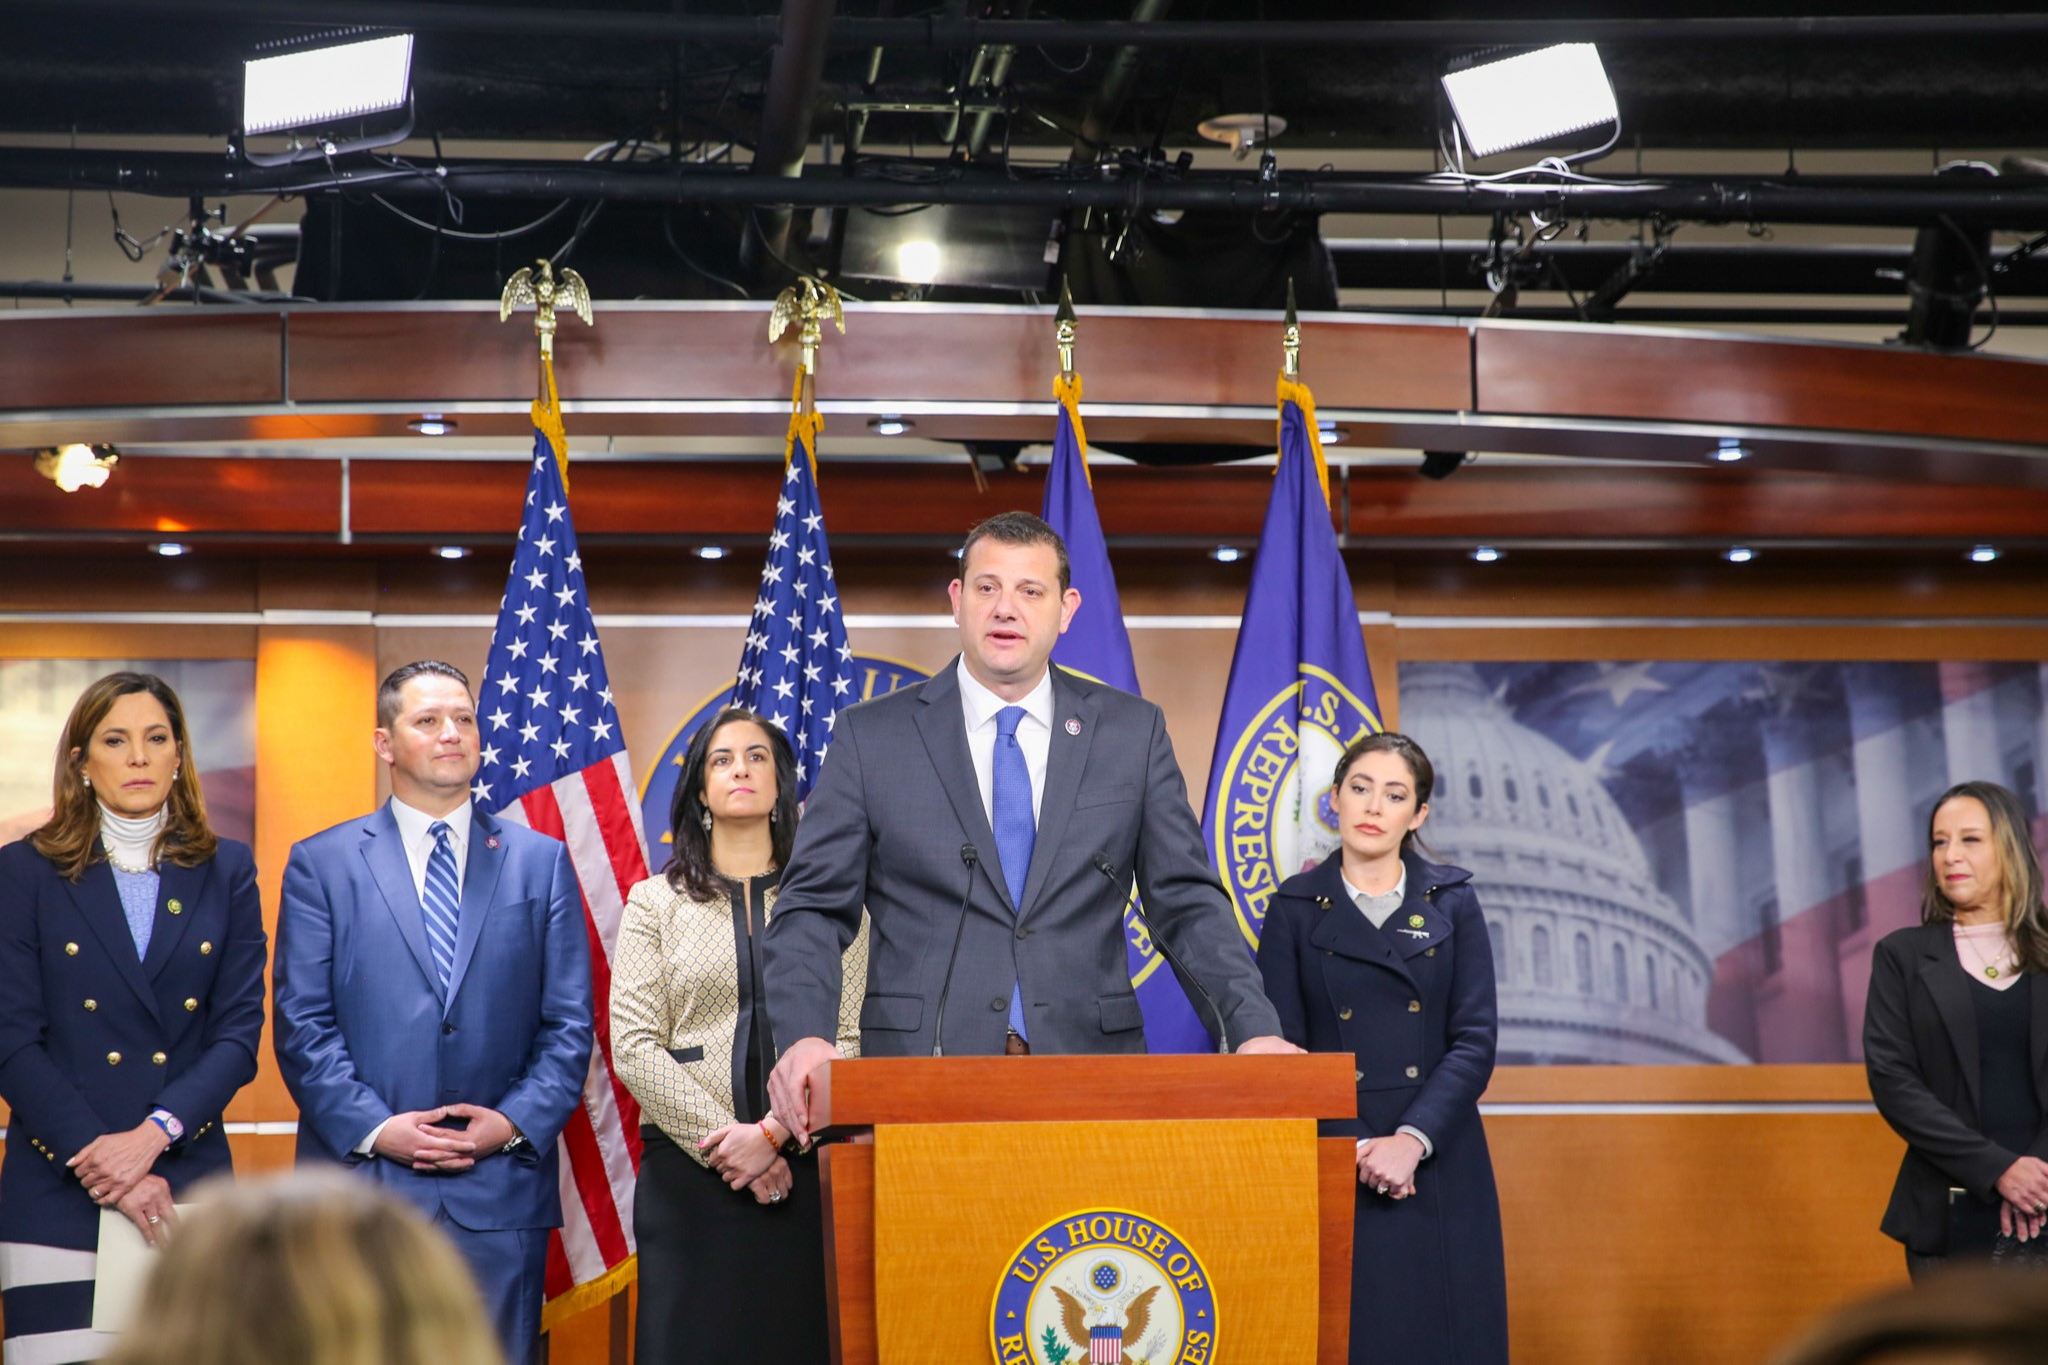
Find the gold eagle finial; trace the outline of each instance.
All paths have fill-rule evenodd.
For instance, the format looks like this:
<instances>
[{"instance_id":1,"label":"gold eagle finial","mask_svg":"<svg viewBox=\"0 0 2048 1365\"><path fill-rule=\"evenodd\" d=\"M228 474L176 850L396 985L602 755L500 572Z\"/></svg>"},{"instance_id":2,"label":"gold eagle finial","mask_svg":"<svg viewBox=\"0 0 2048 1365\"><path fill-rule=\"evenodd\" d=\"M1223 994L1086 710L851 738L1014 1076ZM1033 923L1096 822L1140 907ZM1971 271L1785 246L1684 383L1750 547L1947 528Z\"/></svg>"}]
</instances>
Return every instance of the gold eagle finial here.
<instances>
[{"instance_id":1,"label":"gold eagle finial","mask_svg":"<svg viewBox=\"0 0 2048 1365\"><path fill-rule=\"evenodd\" d=\"M510 277L500 298L500 321L508 320L515 308L531 304L536 310L534 325L543 358L551 360L554 336L557 329L557 309L569 309L588 325L594 325L590 293L582 277L573 269L564 268L557 282L550 261L541 258L531 267L521 268Z\"/></svg>"},{"instance_id":2,"label":"gold eagle finial","mask_svg":"<svg viewBox=\"0 0 2048 1365\"><path fill-rule=\"evenodd\" d=\"M797 282L782 290L775 300L769 322L769 341L777 342L793 321L800 323L799 340L802 350L802 374L815 375L818 349L822 339L821 319L828 314L839 332L845 334L844 312L840 295L832 286L809 276L800 276Z\"/></svg>"}]
</instances>

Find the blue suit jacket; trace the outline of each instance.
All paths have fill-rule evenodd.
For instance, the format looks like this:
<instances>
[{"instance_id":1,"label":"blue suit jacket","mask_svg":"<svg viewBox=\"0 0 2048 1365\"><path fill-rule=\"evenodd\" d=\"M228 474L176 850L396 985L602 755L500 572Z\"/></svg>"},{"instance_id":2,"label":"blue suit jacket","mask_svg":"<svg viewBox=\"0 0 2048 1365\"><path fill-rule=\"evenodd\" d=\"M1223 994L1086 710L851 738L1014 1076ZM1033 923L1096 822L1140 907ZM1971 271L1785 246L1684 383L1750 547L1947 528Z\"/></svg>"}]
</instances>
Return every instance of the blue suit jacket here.
<instances>
[{"instance_id":1,"label":"blue suit jacket","mask_svg":"<svg viewBox=\"0 0 2048 1365\"><path fill-rule=\"evenodd\" d=\"M232 1165L220 1118L231 1097L255 1076L262 1023L266 941L250 849L223 839L213 859L190 869L164 863L149 954L138 958L111 869L101 861L72 883L25 840L0 848L0 1093L11 1107L7 1159L0 1167L0 1239L82 1249L96 1246L99 1212L64 1163L97 1136L134 1128L159 1104L177 1116L187 1131L152 1167L176 1190Z\"/></svg>"},{"instance_id":2,"label":"blue suit jacket","mask_svg":"<svg viewBox=\"0 0 2048 1365\"><path fill-rule=\"evenodd\" d=\"M431 1215L444 1208L455 1223L478 1231L559 1226L556 1141L579 1099L591 1055L593 988L580 892L564 844L476 810L469 842L454 970L444 998L425 937L421 906L389 806L301 841L292 851L284 877L275 968L276 1050L285 1081L299 1107L298 1158L351 1164ZM392 1114L460 1102L503 1112L530 1141L512 1154L485 1156L466 1172L440 1175L353 1151L363 1138Z\"/></svg>"}]
</instances>

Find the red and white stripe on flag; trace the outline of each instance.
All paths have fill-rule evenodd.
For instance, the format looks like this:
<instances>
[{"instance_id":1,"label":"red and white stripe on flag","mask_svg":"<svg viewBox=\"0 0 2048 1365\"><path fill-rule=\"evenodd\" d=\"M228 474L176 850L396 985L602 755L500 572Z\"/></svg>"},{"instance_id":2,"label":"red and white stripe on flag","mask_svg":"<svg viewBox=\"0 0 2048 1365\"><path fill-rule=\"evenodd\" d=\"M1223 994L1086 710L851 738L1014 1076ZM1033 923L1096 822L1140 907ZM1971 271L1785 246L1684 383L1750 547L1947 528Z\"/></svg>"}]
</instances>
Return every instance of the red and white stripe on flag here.
<instances>
[{"instance_id":1,"label":"red and white stripe on flag","mask_svg":"<svg viewBox=\"0 0 2048 1365\"><path fill-rule=\"evenodd\" d=\"M609 1297L629 1284L634 1273L633 1196L641 1154L638 1105L612 1072L608 1006L612 957L629 888L649 875L639 809L625 751L524 795L501 814L565 842L584 900L591 953L596 1042L580 1105L558 1139L564 1226L551 1237L546 1268L544 1329Z\"/></svg>"},{"instance_id":2,"label":"red and white stripe on flag","mask_svg":"<svg viewBox=\"0 0 2048 1365\"><path fill-rule=\"evenodd\" d=\"M1122 1340L1120 1332L1115 1335L1101 1335L1091 1334L1090 1351L1090 1365L1121 1365L1122 1355Z\"/></svg>"}]
</instances>

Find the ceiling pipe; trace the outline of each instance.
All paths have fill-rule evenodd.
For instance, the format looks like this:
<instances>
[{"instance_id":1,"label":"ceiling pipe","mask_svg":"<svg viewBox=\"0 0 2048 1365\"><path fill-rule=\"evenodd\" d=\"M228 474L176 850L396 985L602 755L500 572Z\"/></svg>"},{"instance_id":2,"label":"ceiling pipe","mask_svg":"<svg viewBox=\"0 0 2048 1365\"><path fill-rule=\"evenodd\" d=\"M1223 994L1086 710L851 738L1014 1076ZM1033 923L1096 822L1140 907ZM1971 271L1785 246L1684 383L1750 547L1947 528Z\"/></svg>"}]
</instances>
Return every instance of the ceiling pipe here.
<instances>
[{"instance_id":1,"label":"ceiling pipe","mask_svg":"<svg viewBox=\"0 0 2048 1365\"><path fill-rule=\"evenodd\" d=\"M1094 161L1137 75L1141 51L1135 44L1126 44L1119 47L1110 58L1107 70L1083 117L1070 160L1087 164ZM1172 0L1136 0L1131 23L1153 25L1162 22L1171 9Z\"/></svg>"},{"instance_id":2,"label":"ceiling pipe","mask_svg":"<svg viewBox=\"0 0 2048 1365\"><path fill-rule=\"evenodd\" d=\"M955 18L843 18L835 25L828 44L838 47L962 48L988 46L1242 47L1253 41L1265 47L1419 46L1486 47L1562 42L1854 40L1915 41L1932 37L2016 37L2048 35L2048 13L1620 19L1352 21L1085 21ZM552 36L648 43L704 42L768 47L784 40L788 16L683 15L559 7L537 8L396 0L179 0L174 18L181 25L207 20L280 24L298 29L356 25L505 36ZM162 0L12 0L12 10L61 9L68 13L107 12L169 20Z\"/></svg>"},{"instance_id":3,"label":"ceiling pipe","mask_svg":"<svg viewBox=\"0 0 2048 1365\"><path fill-rule=\"evenodd\" d=\"M755 178L773 181L801 177L810 140L813 103L821 78L837 0L783 0L782 39L775 48L765 92L758 140L750 173ZM742 235L741 258L761 279L771 275L787 255L792 214L787 200L772 194L750 203L752 232ZM770 260L759 259L763 247Z\"/></svg>"},{"instance_id":4,"label":"ceiling pipe","mask_svg":"<svg viewBox=\"0 0 2048 1365\"><path fill-rule=\"evenodd\" d=\"M1467 217L1538 212L1548 217L1643 219L1725 223L1810 223L1918 226L1947 216L2001 230L2038 231L2048 226L2048 179L2005 177L1966 182L1934 177L1669 177L1653 180L1518 184L1440 181L1425 174L1285 173L1269 183L1243 171L1193 172L1170 182L1129 175L1013 177L1001 172L932 163L950 177L909 183L890 177L852 177L818 167L791 179L715 164L463 161L429 171L369 167L333 175L318 167L253 168L210 154L0 147L0 187L125 192L180 197L377 189L386 194L439 194L443 187L464 196L806 207L972 204L1054 208L1195 209L1247 213L1262 210Z\"/></svg>"}]
</instances>

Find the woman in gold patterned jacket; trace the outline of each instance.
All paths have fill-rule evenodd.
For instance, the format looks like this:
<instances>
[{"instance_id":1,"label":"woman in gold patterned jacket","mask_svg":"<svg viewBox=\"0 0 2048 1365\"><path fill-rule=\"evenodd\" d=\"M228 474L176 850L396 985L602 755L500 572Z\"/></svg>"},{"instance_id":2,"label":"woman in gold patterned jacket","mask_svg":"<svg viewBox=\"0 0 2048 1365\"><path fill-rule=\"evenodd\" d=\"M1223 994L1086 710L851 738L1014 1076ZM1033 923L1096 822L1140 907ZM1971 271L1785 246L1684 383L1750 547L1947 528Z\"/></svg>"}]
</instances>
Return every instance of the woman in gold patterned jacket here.
<instances>
[{"instance_id":1,"label":"woman in gold patterned jacket","mask_svg":"<svg viewBox=\"0 0 2048 1365\"><path fill-rule=\"evenodd\" d=\"M698 730L687 750L672 809L673 857L663 873L637 884L629 895L613 959L610 1005L614 1068L641 1106L644 1148L633 1217L640 1261L635 1359L648 1365L760 1359L804 1365L829 1360L821 1205L814 1154L791 1147L789 1133L769 1114L765 1086L775 1060L762 994L757 943L772 909L777 879L793 844L797 810L794 756L782 730L752 710L728 706ZM846 952L838 1041L843 1055L856 1055L867 960L866 924Z\"/></svg>"}]
</instances>

